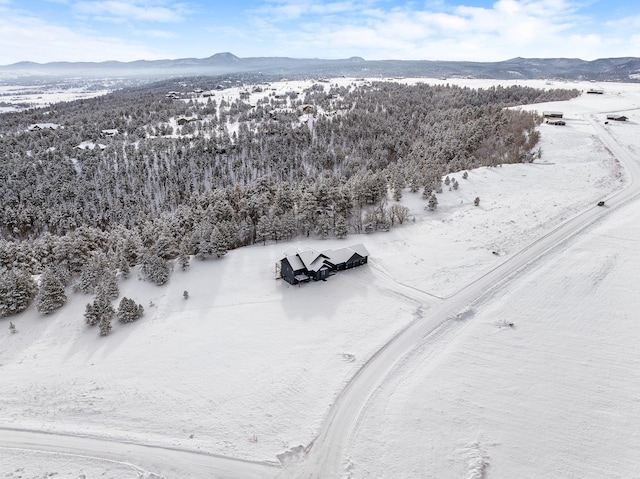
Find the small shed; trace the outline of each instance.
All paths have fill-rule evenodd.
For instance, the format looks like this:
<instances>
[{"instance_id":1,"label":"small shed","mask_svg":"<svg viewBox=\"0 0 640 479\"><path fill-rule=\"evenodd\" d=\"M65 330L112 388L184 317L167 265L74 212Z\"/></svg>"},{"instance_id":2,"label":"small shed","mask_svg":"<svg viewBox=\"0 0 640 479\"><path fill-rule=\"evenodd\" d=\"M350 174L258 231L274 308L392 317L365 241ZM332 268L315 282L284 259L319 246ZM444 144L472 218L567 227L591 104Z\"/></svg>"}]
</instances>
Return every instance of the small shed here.
<instances>
[{"instance_id":1,"label":"small shed","mask_svg":"<svg viewBox=\"0 0 640 479\"><path fill-rule=\"evenodd\" d=\"M608 114L607 117L608 120L621 121L626 121L628 118L626 116L617 114Z\"/></svg>"},{"instance_id":2,"label":"small shed","mask_svg":"<svg viewBox=\"0 0 640 479\"><path fill-rule=\"evenodd\" d=\"M543 111L543 117L546 118L563 118L563 112L559 111Z\"/></svg>"}]
</instances>

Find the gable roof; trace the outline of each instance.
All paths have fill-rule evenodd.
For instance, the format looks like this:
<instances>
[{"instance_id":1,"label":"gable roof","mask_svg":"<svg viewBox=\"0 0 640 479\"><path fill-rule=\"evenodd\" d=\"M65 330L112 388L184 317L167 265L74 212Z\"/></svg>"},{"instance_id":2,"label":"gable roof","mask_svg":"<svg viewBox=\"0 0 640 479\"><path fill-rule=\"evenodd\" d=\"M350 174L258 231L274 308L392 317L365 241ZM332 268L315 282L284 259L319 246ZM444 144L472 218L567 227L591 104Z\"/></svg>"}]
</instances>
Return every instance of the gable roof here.
<instances>
[{"instance_id":1,"label":"gable roof","mask_svg":"<svg viewBox=\"0 0 640 479\"><path fill-rule=\"evenodd\" d=\"M369 257L369 252L363 244L355 245L335 250L327 250L320 252L312 249L292 251L288 251L283 258L287 260L294 271L305 269L308 271L317 271L324 267L330 267L347 262L355 255L362 257Z\"/></svg>"}]
</instances>

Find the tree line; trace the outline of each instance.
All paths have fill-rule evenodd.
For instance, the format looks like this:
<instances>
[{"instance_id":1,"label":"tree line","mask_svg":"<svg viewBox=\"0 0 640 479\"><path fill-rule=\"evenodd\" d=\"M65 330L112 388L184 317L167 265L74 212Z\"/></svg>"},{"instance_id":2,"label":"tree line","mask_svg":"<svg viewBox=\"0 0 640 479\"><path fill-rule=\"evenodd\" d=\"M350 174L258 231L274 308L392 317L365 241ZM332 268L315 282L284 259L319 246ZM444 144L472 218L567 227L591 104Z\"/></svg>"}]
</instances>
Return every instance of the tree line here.
<instances>
[{"instance_id":1,"label":"tree line","mask_svg":"<svg viewBox=\"0 0 640 479\"><path fill-rule=\"evenodd\" d=\"M0 228L0 286L21 283L22 297L0 311L0 316L9 315L38 293L25 278L42 273L40 288L54 277L64 288L72 282L80 291L91 292L108 289L108 282L139 264L144 277L160 285L169 279L171 259L186 269L192 256L203 258L224 256L228 250L259 242L288 240L298 235L328 237L387 229L408 219L408 209L389 201L401 200L403 191L422 192L428 207L434 209L446 175L478 167L534 160L540 119L536 114L506 107L538 102L569 99L579 93L575 90L540 90L519 86L476 89L446 85L406 85L390 82L368 82L344 86L319 82L301 92L275 93L267 85L243 87L264 90L264 97L251 105L248 93L231 100L188 94L196 86L214 88L225 80L200 78L121 90L105 96L56 104L46 109L4 114L0 123L0 200L3 206ZM29 125L42 122L59 124L56 130L30 131ZM103 137L106 129L118 129L116 136ZM94 147L78 148L89 139ZM168 88L180 94L167 97ZM450 187L460 187L456 179Z\"/></svg>"}]
</instances>

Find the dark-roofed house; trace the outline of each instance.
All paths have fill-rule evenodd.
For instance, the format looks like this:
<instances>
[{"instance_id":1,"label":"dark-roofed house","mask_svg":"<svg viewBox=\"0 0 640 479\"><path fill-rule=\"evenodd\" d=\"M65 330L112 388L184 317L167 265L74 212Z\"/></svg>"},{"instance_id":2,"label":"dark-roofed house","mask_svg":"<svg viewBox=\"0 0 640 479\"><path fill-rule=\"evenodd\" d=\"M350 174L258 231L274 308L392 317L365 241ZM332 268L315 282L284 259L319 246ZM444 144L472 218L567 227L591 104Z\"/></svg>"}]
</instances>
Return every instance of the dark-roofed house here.
<instances>
[{"instance_id":1,"label":"dark-roofed house","mask_svg":"<svg viewBox=\"0 0 640 479\"><path fill-rule=\"evenodd\" d=\"M359 266L367 263L368 259L369 253L364 245L360 244L349 247L336 250L328 250L321 252L311 249L291 253L286 255L281 259L277 269L281 278L293 285L312 280L324 280L329 276L337 271L344 270Z\"/></svg>"},{"instance_id":2,"label":"dark-roofed house","mask_svg":"<svg viewBox=\"0 0 640 479\"><path fill-rule=\"evenodd\" d=\"M626 116L617 114L608 114L607 117L608 120L622 121L626 121L628 119Z\"/></svg>"}]
</instances>

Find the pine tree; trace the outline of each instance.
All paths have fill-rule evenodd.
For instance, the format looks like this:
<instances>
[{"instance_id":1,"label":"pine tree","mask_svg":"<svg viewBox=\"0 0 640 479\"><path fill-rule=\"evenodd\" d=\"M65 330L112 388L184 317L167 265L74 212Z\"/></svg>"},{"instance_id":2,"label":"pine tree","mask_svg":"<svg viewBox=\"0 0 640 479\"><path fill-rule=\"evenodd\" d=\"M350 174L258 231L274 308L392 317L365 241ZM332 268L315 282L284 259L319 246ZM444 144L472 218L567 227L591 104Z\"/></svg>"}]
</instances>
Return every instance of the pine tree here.
<instances>
[{"instance_id":1,"label":"pine tree","mask_svg":"<svg viewBox=\"0 0 640 479\"><path fill-rule=\"evenodd\" d=\"M178 262L183 272L189 267L190 263L190 257L188 241L183 240L180 245L180 249L178 257Z\"/></svg>"},{"instance_id":2,"label":"pine tree","mask_svg":"<svg viewBox=\"0 0 640 479\"><path fill-rule=\"evenodd\" d=\"M214 253L217 257L221 257L227 254L228 250L228 244L225 235L221 232L219 228L214 227L211 234L210 241L212 252L213 255Z\"/></svg>"},{"instance_id":3,"label":"pine tree","mask_svg":"<svg viewBox=\"0 0 640 479\"><path fill-rule=\"evenodd\" d=\"M92 303L87 303L85 310L84 316L85 320L86 323L91 326L95 326L99 321L99 319Z\"/></svg>"},{"instance_id":4,"label":"pine tree","mask_svg":"<svg viewBox=\"0 0 640 479\"><path fill-rule=\"evenodd\" d=\"M38 311L47 314L59 308L66 303L67 299L64 286L55 275L51 269L47 269L41 277L39 291L36 297L36 306Z\"/></svg>"},{"instance_id":5,"label":"pine tree","mask_svg":"<svg viewBox=\"0 0 640 479\"><path fill-rule=\"evenodd\" d=\"M127 323L132 322L141 317L143 314L144 309L141 305L137 305L134 300L124 297L123 297L119 304L117 312L117 317L119 322L123 323Z\"/></svg>"},{"instance_id":6,"label":"pine tree","mask_svg":"<svg viewBox=\"0 0 640 479\"><path fill-rule=\"evenodd\" d=\"M130 273L130 266L123 253L121 252L119 256L118 269L120 273L124 278L128 278L128 277Z\"/></svg>"},{"instance_id":7,"label":"pine tree","mask_svg":"<svg viewBox=\"0 0 640 479\"><path fill-rule=\"evenodd\" d=\"M19 313L27 308L37 291L37 286L29 273L19 268L14 268L8 271L0 269L0 317L8 316Z\"/></svg>"},{"instance_id":8,"label":"pine tree","mask_svg":"<svg viewBox=\"0 0 640 479\"><path fill-rule=\"evenodd\" d=\"M436 194L432 194L429 199L428 202L428 207L430 210L434 210L436 209L438 205L438 201L436 196L434 195Z\"/></svg>"},{"instance_id":9,"label":"pine tree","mask_svg":"<svg viewBox=\"0 0 640 479\"><path fill-rule=\"evenodd\" d=\"M335 236L339 238L345 238L348 234L348 225L346 219L342 215L338 215L335 222L334 232Z\"/></svg>"},{"instance_id":10,"label":"pine tree","mask_svg":"<svg viewBox=\"0 0 640 479\"><path fill-rule=\"evenodd\" d=\"M480 198L478 197L476 197L474 201L474 205L477 206L479 206L480 202Z\"/></svg>"},{"instance_id":11,"label":"pine tree","mask_svg":"<svg viewBox=\"0 0 640 479\"><path fill-rule=\"evenodd\" d=\"M115 299L119 296L119 292L118 281L116 275L114 271L107 271L102 280L102 286L108 299Z\"/></svg>"},{"instance_id":12,"label":"pine tree","mask_svg":"<svg viewBox=\"0 0 640 479\"><path fill-rule=\"evenodd\" d=\"M267 240L272 234L271 228L272 230L271 222L267 216L264 215L259 218L258 223L256 227L256 234L257 238L263 241L265 245Z\"/></svg>"},{"instance_id":13,"label":"pine tree","mask_svg":"<svg viewBox=\"0 0 640 479\"><path fill-rule=\"evenodd\" d=\"M104 316L100 319L99 323L100 335L104 336L109 335L112 329L111 321L112 317L110 316Z\"/></svg>"},{"instance_id":14,"label":"pine tree","mask_svg":"<svg viewBox=\"0 0 640 479\"><path fill-rule=\"evenodd\" d=\"M158 285L163 285L168 281L170 274L169 264L164 259L152 254L147 254L144 259L141 270L144 278Z\"/></svg>"}]
</instances>

